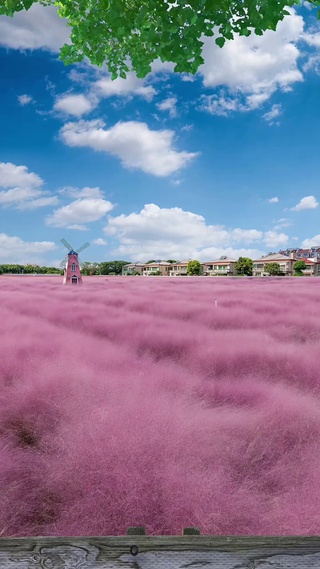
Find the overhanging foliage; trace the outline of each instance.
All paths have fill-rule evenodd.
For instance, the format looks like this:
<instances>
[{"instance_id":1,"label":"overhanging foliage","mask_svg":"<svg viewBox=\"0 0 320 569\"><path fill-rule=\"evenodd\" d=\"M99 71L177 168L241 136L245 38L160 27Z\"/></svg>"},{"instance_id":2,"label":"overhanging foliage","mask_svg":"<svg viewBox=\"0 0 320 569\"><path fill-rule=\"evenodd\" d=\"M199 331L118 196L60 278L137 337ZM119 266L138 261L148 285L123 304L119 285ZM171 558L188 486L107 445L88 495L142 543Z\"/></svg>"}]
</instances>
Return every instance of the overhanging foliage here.
<instances>
[{"instance_id":1,"label":"overhanging foliage","mask_svg":"<svg viewBox=\"0 0 320 569\"><path fill-rule=\"evenodd\" d=\"M129 62L139 78L145 77L151 70L151 63L158 58L163 62L172 62L176 64L174 71L195 74L203 61L202 55L203 37L216 35L215 43L222 48L226 40L232 40L235 33L247 37L253 32L260 36L267 30L276 30L277 24L289 13L286 7L291 7L297 4L296 0L190 0L177 0L173 2L153 0L0 0L0 14L12 16L18 11L27 10L34 4L57 5L60 16L66 18L71 28L71 44L62 46L60 58L67 64L79 62L86 57L94 64L100 66L105 62L114 79L118 76L125 78L130 69ZM308 2L316 7L320 7L320 0L312 0Z\"/></svg>"}]
</instances>

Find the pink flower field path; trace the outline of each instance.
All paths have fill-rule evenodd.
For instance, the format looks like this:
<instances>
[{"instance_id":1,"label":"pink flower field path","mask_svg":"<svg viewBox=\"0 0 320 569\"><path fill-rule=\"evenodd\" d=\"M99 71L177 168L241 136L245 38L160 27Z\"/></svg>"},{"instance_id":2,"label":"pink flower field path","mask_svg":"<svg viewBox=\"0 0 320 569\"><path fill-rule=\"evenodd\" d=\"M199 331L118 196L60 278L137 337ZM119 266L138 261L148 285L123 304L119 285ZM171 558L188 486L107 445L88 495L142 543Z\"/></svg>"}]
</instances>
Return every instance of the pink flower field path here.
<instances>
[{"instance_id":1,"label":"pink flower field path","mask_svg":"<svg viewBox=\"0 0 320 569\"><path fill-rule=\"evenodd\" d=\"M181 534L181 527L198 526L203 534L230 535L310 535L320 534L320 308L320 278L273 279L84 277L84 287L63 287L61 277L21 277L0 277L0 536L5 537L36 536L124 535L128 526L144 525L149 535Z\"/></svg>"}]
</instances>

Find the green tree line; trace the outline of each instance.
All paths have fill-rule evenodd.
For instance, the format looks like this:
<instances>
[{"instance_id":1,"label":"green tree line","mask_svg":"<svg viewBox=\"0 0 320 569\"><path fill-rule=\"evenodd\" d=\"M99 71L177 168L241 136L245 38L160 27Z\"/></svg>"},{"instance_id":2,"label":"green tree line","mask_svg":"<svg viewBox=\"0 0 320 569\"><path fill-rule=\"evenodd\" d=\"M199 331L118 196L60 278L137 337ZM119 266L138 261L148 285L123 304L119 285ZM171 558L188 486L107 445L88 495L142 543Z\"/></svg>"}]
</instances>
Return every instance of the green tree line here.
<instances>
[{"instance_id":1,"label":"green tree line","mask_svg":"<svg viewBox=\"0 0 320 569\"><path fill-rule=\"evenodd\" d=\"M34 265L26 264L28 265L16 264L0 264L0 274L60 274L62 270L55 267L50 267Z\"/></svg>"},{"instance_id":2,"label":"green tree line","mask_svg":"<svg viewBox=\"0 0 320 569\"><path fill-rule=\"evenodd\" d=\"M0 274L63 274L63 269L55 267L51 267L27 264L26 265L20 264L0 264ZM123 266L129 263L129 261L120 261L117 260L113 261L96 263L84 262L81 273L84 275L121 275Z\"/></svg>"},{"instance_id":3,"label":"green tree line","mask_svg":"<svg viewBox=\"0 0 320 569\"><path fill-rule=\"evenodd\" d=\"M83 275L87 276L96 275L114 275L118 276L122 274L122 267L130 263L129 261L117 260L112 261L107 261L99 263L95 262L84 262L81 271ZM63 274L63 269L51 267L27 264L28 265L16 264L0 264L0 274ZM240 257L236 263L236 269L239 276L243 275L252 276L253 268L253 262L251 258ZM190 275L198 275L202 274L202 270L201 263L197 260L192 260L188 262L187 273ZM266 264L264 271L271 275L276 276L281 274L280 266L277 262ZM302 276L306 266L305 262L303 260L294 262L293 268L296 276ZM155 263L155 260L150 260L145 264ZM166 261L172 263L179 263L175 260L170 260ZM155 276L160 275L160 271L151 274Z\"/></svg>"}]
</instances>

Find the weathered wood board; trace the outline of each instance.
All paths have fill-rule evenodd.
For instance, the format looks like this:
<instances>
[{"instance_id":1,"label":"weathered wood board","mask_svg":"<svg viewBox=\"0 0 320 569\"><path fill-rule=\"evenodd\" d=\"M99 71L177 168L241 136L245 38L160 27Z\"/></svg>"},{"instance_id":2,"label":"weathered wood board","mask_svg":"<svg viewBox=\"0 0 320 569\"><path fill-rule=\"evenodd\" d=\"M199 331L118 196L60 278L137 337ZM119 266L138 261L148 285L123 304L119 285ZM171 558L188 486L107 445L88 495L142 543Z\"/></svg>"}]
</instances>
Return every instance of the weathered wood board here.
<instances>
[{"instance_id":1,"label":"weathered wood board","mask_svg":"<svg viewBox=\"0 0 320 569\"><path fill-rule=\"evenodd\" d=\"M172 536L127 536L123 537L77 537L71 538L49 537L0 539L0 569L6 569L169 569L316 569L320 569L320 537L250 537Z\"/></svg>"}]
</instances>

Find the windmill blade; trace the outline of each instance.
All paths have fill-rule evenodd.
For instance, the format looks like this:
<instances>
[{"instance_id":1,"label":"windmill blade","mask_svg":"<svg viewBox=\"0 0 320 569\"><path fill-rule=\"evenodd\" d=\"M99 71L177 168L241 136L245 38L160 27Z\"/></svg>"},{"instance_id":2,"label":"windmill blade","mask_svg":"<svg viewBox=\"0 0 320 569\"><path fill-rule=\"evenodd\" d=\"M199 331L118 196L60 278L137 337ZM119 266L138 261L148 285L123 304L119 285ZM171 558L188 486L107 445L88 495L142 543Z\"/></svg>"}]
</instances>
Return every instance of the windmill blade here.
<instances>
[{"instance_id":1,"label":"windmill blade","mask_svg":"<svg viewBox=\"0 0 320 569\"><path fill-rule=\"evenodd\" d=\"M60 240L69 251L73 250L73 248L64 238Z\"/></svg>"},{"instance_id":2,"label":"windmill blade","mask_svg":"<svg viewBox=\"0 0 320 569\"><path fill-rule=\"evenodd\" d=\"M62 268L65 268L67 262L67 258L66 258L60 263L60 267Z\"/></svg>"},{"instance_id":3,"label":"windmill blade","mask_svg":"<svg viewBox=\"0 0 320 569\"><path fill-rule=\"evenodd\" d=\"M81 246L76 252L79 253L91 245L89 244L91 243L87 242Z\"/></svg>"},{"instance_id":4,"label":"windmill blade","mask_svg":"<svg viewBox=\"0 0 320 569\"><path fill-rule=\"evenodd\" d=\"M78 256L78 262L80 267L83 267L84 263Z\"/></svg>"}]
</instances>

